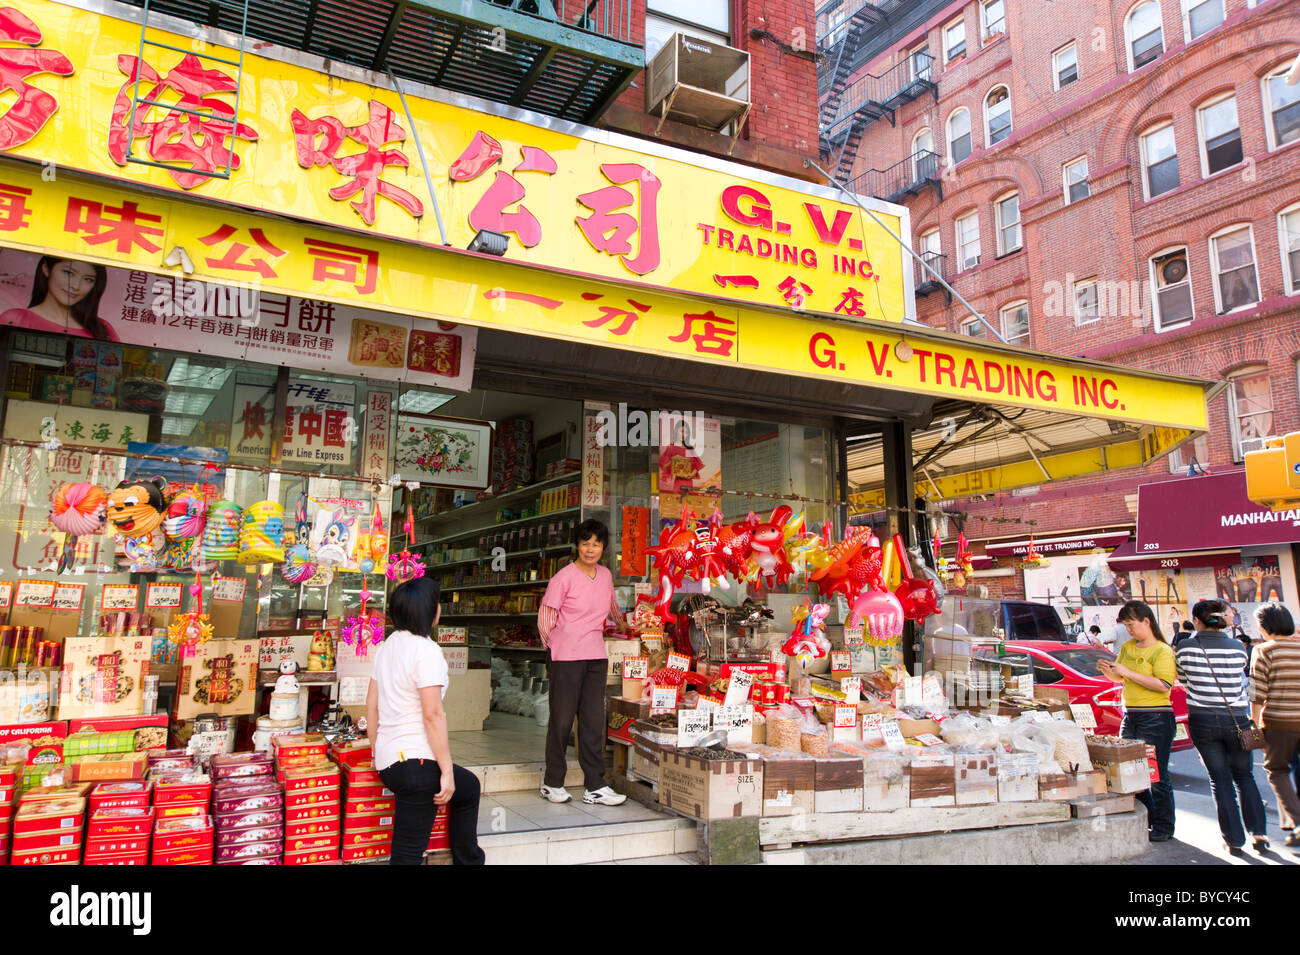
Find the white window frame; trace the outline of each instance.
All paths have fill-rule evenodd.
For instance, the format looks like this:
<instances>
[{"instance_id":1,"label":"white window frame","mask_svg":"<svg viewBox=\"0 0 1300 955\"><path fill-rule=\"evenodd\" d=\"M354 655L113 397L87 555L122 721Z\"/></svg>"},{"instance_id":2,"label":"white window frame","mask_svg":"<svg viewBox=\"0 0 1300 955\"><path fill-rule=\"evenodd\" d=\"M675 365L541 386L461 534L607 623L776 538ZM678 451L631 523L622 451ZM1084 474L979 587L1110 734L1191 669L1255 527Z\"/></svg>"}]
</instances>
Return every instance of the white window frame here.
<instances>
[{"instance_id":1,"label":"white window frame","mask_svg":"<svg viewBox=\"0 0 1300 955\"><path fill-rule=\"evenodd\" d=\"M1023 347L1030 347L1030 323L1027 300L1018 300L1002 307L999 311L999 328L1002 337L1007 344L1016 345ZM1009 332L1008 320L1009 314L1021 308L1025 308L1025 335L1013 339Z\"/></svg>"},{"instance_id":2,"label":"white window frame","mask_svg":"<svg viewBox=\"0 0 1300 955\"><path fill-rule=\"evenodd\" d=\"M980 319L976 318L971 318L960 323L959 328L960 333L969 337L986 339L989 337L988 330ZM978 334L973 334L969 329L979 329Z\"/></svg>"},{"instance_id":3,"label":"white window frame","mask_svg":"<svg viewBox=\"0 0 1300 955\"><path fill-rule=\"evenodd\" d=\"M1253 236L1253 226L1249 223L1237 222L1224 227L1213 233L1208 240L1208 246L1216 314L1221 315L1244 311L1256 307L1263 299L1258 258ZM1253 302L1237 306L1225 312L1220 289L1220 272L1215 240L1242 230L1246 230L1250 245L1252 264L1255 274L1255 282L1257 299Z\"/></svg>"},{"instance_id":4,"label":"white window frame","mask_svg":"<svg viewBox=\"0 0 1300 955\"><path fill-rule=\"evenodd\" d=\"M1007 12L1006 0L982 0L980 7L981 33L983 45L991 42L994 37L1006 36L1008 32L1006 24ZM987 16L989 6L995 2L1002 2L1002 25L999 33L990 33Z\"/></svg>"},{"instance_id":5,"label":"white window frame","mask_svg":"<svg viewBox=\"0 0 1300 955\"><path fill-rule=\"evenodd\" d=\"M961 272L979 266L982 253L978 208L964 215L956 217L954 221L955 255L954 272ZM972 219L975 223L973 244L975 249L975 263L968 265L962 238L962 223Z\"/></svg>"},{"instance_id":6,"label":"white window frame","mask_svg":"<svg viewBox=\"0 0 1300 955\"><path fill-rule=\"evenodd\" d=\"M1145 143L1148 138L1167 129L1172 133L1174 141L1173 157L1178 158L1178 150L1176 132L1172 122L1165 122L1145 130L1139 134L1138 139L1139 157L1142 173L1143 198L1148 201L1160 195L1165 195L1182 186L1181 163L1179 165L1179 185L1164 191L1153 196L1150 189L1149 166Z\"/></svg>"},{"instance_id":7,"label":"white window frame","mask_svg":"<svg viewBox=\"0 0 1300 955\"><path fill-rule=\"evenodd\" d=\"M1088 157L1084 155L1064 163L1062 167L1062 178L1064 202L1067 206L1082 201L1091 196L1088 162ZM1087 191L1085 195L1077 199L1072 199L1070 193L1071 182L1070 177L1070 170L1081 164L1084 168L1084 176L1081 180Z\"/></svg>"},{"instance_id":8,"label":"white window frame","mask_svg":"<svg viewBox=\"0 0 1300 955\"><path fill-rule=\"evenodd\" d=\"M1277 216L1277 232L1281 256L1284 282L1283 293L1288 296L1295 296L1300 295L1300 270L1293 274L1288 253L1288 242L1294 240L1300 249L1300 228L1297 229L1294 239L1287 233L1285 222L1285 216L1293 214L1300 216L1300 202L1280 211Z\"/></svg>"},{"instance_id":9,"label":"white window frame","mask_svg":"<svg viewBox=\"0 0 1300 955\"><path fill-rule=\"evenodd\" d=\"M1131 26L1134 13L1140 8L1151 2L1155 3L1159 14L1161 39L1161 53L1156 56L1155 60L1159 59L1167 49L1163 34L1163 11L1159 4L1159 0L1141 0L1134 4L1125 15L1123 23L1123 29L1127 64L1129 74L1140 68L1134 65L1133 46L1137 37L1132 36ZM1147 63L1143 67L1151 64Z\"/></svg>"},{"instance_id":10,"label":"white window frame","mask_svg":"<svg viewBox=\"0 0 1300 955\"><path fill-rule=\"evenodd\" d=\"M1020 199L1018 191L1013 191L1001 195L994 200L994 211L998 256L1001 257L1023 249L1024 245L1023 225L1020 207ZM1004 248L1003 235L1009 226L1003 224L1002 217L1003 204L1013 199L1016 201L1017 210L1015 219L1013 223L1016 233L1016 243Z\"/></svg>"},{"instance_id":11,"label":"white window frame","mask_svg":"<svg viewBox=\"0 0 1300 955\"><path fill-rule=\"evenodd\" d=\"M1072 286L1071 291L1072 311L1075 327L1082 327L1100 322L1100 308L1098 278L1094 276L1089 278L1075 281ZM1079 291L1089 286L1093 287L1093 305L1094 313L1092 318L1084 320L1081 316L1079 305Z\"/></svg>"},{"instance_id":12,"label":"white window frame","mask_svg":"<svg viewBox=\"0 0 1300 955\"><path fill-rule=\"evenodd\" d=\"M1226 18L1226 6L1224 0L1181 0L1181 12L1184 40L1187 44L1197 40L1221 26ZM1200 6L1207 2L1217 2L1222 15L1219 24L1197 37L1192 37L1191 26L1191 13L1193 8Z\"/></svg>"},{"instance_id":13,"label":"white window frame","mask_svg":"<svg viewBox=\"0 0 1300 955\"><path fill-rule=\"evenodd\" d=\"M975 150L973 138L973 123L970 118L970 110L965 106L954 109L945 120L945 144L946 158L950 167L955 167L959 162L967 160ZM969 127L968 134L970 141L970 152L961 160L956 160L953 155L952 148L953 143L952 128L952 120L961 112L966 112Z\"/></svg>"},{"instance_id":14,"label":"white window frame","mask_svg":"<svg viewBox=\"0 0 1300 955\"><path fill-rule=\"evenodd\" d=\"M969 52L965 28L965 20L964 15L945 24L941 29L941 39L943 63L945 66L959 58L968 56ZM960 24L962 28L962 53L957 56L951 56L948 39L949 31Z\"/></svg>"},{"instance_id":15,"label":"white window frame","mask_svg":"<svg viewBox=\"0 0 1300 955\"><path fill-rule=\"evenodd\" d=\"M1240 105L1233 90L1210 99L1196 107L1195 114L1201 175L1204 180L1238 168L1245 162L1244 134L1241 123ZM1205 111L1229 100L1234 100L1234 109L1237 115L1237 131L1243 157L1241 161L1211 173L1209 169L1208 144L1204 120Z\"/></svg>"},{"instance_id":16,"label":"white window frame","mask_svg":"<svg viewBox=\"0 0 1300 955\"><path fill-rule=\"evenodd\" d=\"M1269 377L1268 365L1258 364L1235 370L1226 376L1228 384L1226 401L1232 453L1234 463L1241 464L1244 459L1241 444L1242 439L1239 422L1240 415L1238 410L1235 385L1238 380L1261 375ZM1277 409L1270 377L1269 386L1270 405L1268 413L1274 416L1274 426L1276 426Z\"/></svg>"},{"instance_id":17,"label":"white window frame","mask_svg":"<svg viewBox=\"0 0 1300 955\"><path fill-rule=\"evenodd\" d=\"M1058 62L1058 57L1070 50L1074 52L1074 61L1075 76L1071 83L1077 82L1080 78L1079 62L1076 42L1072 41L1052 53L1052 67L1054 91L1060 91L1063 87L1060 81L1061 69Z\"/></svg>"},{"instance_id":18,"label":"white window frame","mask_svg":"<svg viewBox=\"0 0 1300 955\"><path fill-rule=\"evenodd\" d=\"M1270 80L1282 78L1284 82L1294 60L1289 58L1285 63L1262 78L1261 85L1261 103L1264 114L1264 123L1268 150L1271 151L1300 143L1300 139L1294 139L1291 143L1283 144L1278 143L1276 134L1269 90ZM1292 89L1300 90L1300 86L1292 87ZM1240 124L1240 114L1238 118Z\"/></svg>"},{"instance_id":19,"label":"white window frame","mask_svg":"<svg viewBox=\"0 0 1300 955\"><path fill-rule=\"evenodd\" d=\"M942 255L942 248L941 229L936 226L919 234L916 250L919 255L935 254ZM935 237L936 241L931 249L927 241L931 236Z\"/></svg>"},{"instance_id":20,"label":"white window frame","mask_svg":"<svg viewBox=\"0 0 1300 955\"><path fill-rule=\"evenodd\" d=\"M1184 245L1173 245L1158 250L1148 257L1148 284L1151 300L1154 329L1158 333L1185 327L1193 323L1196 317L1195 292L1191 279L1190 258L1190 248ZM1184 281L1187 283L1191 315L1188 319L1166 325L1161 314L1159 294L1160 288L1156 271L1156 260L1181 250L1187 263L1188 273Z\"/></svg>"},{"instance_id":21,"label":"white window frame","mask_svg":"<svg viewBox=\"0 0 1300 955\"><path fill-rule=\"evenodd\" d=\"M933 80L933 57L929 55L929 45L928 39L907 51L906 55L909 75L912 80ZM916 54L924 52L929 58L929 62L924 69L924 76L917 70Z\"/></svg>"},{"instance_id":22,"label":"white window frame","mask_svg":"<svg viewBox=\"0 0 1300 955\"><path fill-rule=\"evenodd\" d=\"M919 141L923 135L929 134L930 138L930 146L926 148L937 156L937 152L934 148L934 139L933 130L927 126L922 128L912 137L910 153L912 178L915 180L919 178L916 155L922 147L918 145Z\"/></svg>"},{"instance_id":23,"label":"white window frame","mask_svg":"<svg viewBox=\"0 0 1300 955\"><path fill-rule=\"evenodd\" d=\"M998 84L988 91L983 101L983 109L985 132L986 136L985 141L990 148L1003 142L1010 138L1014 131L1014 117L1009 86L1005 84ZM993 136L990 119L990 99L1000 90L1005 91L1007 97L999 103L1005 103L1008 122L1006 133L997 143L993 143Z\"/></svg>"}]
</instances>

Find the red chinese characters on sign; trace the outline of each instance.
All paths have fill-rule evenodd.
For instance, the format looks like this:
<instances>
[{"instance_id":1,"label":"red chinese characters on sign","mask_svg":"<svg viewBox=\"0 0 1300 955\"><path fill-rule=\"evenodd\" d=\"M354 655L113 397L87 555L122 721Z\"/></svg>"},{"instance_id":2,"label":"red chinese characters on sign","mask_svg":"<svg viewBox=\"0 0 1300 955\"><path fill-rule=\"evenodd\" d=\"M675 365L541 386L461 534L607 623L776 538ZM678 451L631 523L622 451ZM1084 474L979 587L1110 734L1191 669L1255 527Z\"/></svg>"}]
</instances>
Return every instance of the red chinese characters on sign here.
<instances>
[{"instance_id":1,"label":"red chinese characters on sign","mask_svg":"<svg viewBox=\"0 0 1300 955\"><path fill-rule=\"evenodd\" d=\"M423 204L415 195L381 178L387 166L407 167L410 163L404 153L397 149L383 149L384 144L405 142L406 132L397 122L393 111L382 103L370 100L368 121L356 126L346 126L334 115L311 119L295 108L291 114L297 160L302 168L331 166L338 174L353 180L330 189L328 194L339 202L360 194L350 205L368 225L375 225L377 211L377 197L382 196L392 201L414 217L423 216ZM364 147L363 151L339 157L339 151L348 139Z\"/></svg>"},{"instance_id":2,"label":"red chinese characters on sign","mask_svg":"<svg viewBox=\"0 0 1300 955\"><path fill-rule=\"evenodd\" d=\"M757 277L750 275L724 275L715 273L713 279L720 287L725 288L732 286L740 288L748 288L757 289L761 286Z\"/></svg>"},{"instance_id":3,"label":"red chinese characters on sign","mask_svg":"<svg viewBox=\"0 0 1300 955\"><path fill-rule=\"evenodd\" d=\"M32 190L26 188L0 183L0 231L10 232L19 230L27 227L32 210L27 201L32 195Z\"/></svg>"},{"instance_id":4,"label":"red chinese characters on sign","mask_svg":"<svg viewBox=\"0 0 1300 955\"><path fill-rule=\"evenodd\" d=\"M323 414L315 405L309 405L298 409L290 408L286 416L284 437L285 443L293 442L295 435L295 418L297 436L307 447L311 447L316 439L321 439L322 446L342 448L346 446L344 430L347 416L342 409L326 409Z\"/></svg>"},{"instance_id":5,"label":"red chinese characters on sign","mask_svg":"<svg viewBox=\"0 0 1300 955\"><path fill-rule=\"evenodd\" d=\"M842 293L840 301L834 309L836 313L849 315L855 317L864 317L866 313L863 304L863 292L854 287L850 286Z\"/></svg>"},{"instance_id":6,"label":"red chinese characters on sign","mask_svg":"<svg viewBox=\"0 0 1300 955\"><path fill-rule=\"evenodd\" d=\"M267 423L265 407L259 403L251 401L246 401L245 406L239 420L243 427L242 441L247 441L254 438L260 439L264 437L264 429Z\"/></svg>"},{"instance_id":7,"label":"red chinese characters on sign","mask_svg":"<svg viewBox=\"0 0 1300 955\"><path fill-rule=\"evenodd\" d=\"M735 320L716 315L711 310L701 314L685 314L683 330L676 336L669 336L669 341L684 343L689 339L693 340L696 354L707 354L730 358L738 333Z\"/></svg>"},{"instance_id":8,"label":"red chinese characters on sign","mask_svg":"<svg viewBox=\"0 0 1300 955\"><path fill-rule=\"evenodd\" d=\"M789 276L776 287L782 292L786 303L796 308L804 307L807 296L813 294L813 289L805 283L797 281L793 276Z\"/></svg>"},{"instance_id":9,"label":"red chinese characters on sign","mask_svg":"<svg viewBox=\"0 0 1300 955\"><path fill-rule=\"evenodd\" d=\"M150 252L161 252L161 246L152 239L163 237L162 216L141 211L137 202L126 200L119 207L92 200L70 197L65 216L64 231L81 236L86 243L93 246L114 242L117 253L130 253L136 246Z\"/></svg>"},{"instance_id":10,"label":"red chinese characters on sign","mask_svg":"<svg viewBox=\"0 0 1300 955\"><path fill-rule=\"evenodd\" d=\"M359 294L369 294L376 291L379 267L379 255L377 251L334 243L321 239L307 237L304 241L310 255L314 257L313 279L317 281L335 280L353 285Z\"/></svg>"},{"instance_id":11,"label":"red chinese characters on sign","mask_svg":"<svg viewBox=\"0 0 1300 955\"><path fill-rule=\"evenodd\" d=\"M640 317L640 313L648 312L651 306L627 299L627 307L609 306L598 306L602 317L582 322L586 327L599 328L617 319L617 324L609 330L612 335L622 336L628 334ZM582 293L582 299L595 302L604 296L597 293Z\"/></svg>"},{"instance_id":12,"label":"red chinese characters on sign","mask_svg":"<svg viewBox=\"0 0 1300 955\"><path fill-rule=\"evenodd\" d=\"M256 272L264 278L271 278L279 276L266 257L254 256L245 261L245 257L253 248L240 241L230 241L238 234L238 228L224 223L220 228L208 235L200 237L198 241L207 246L215 248L229 242L224 254L219 258L206 257L205 262L209 267L228 270ZM258 249L273 260L288 254L271 243L261 228L248 229L249 236Z\"/></svg>"},{"instance_id":13,"label":"red chinese characters on sign","mask_svg":"<svg viewBox=\"0 0 1300 955\"><path fill-rule=\"evenodd\" d=\"M541 242L542 228L536 217L522 202L528 191L514 174L532 172L554 175L558 168L554 159L541 148L521 145L521 160L510 173L498 169L494 180L469 214L469 223L475 230L514 234L525 248L532 248ZM495 164L502 161L504 151L499 141L479 130L464 151L449 168L449 178L455 182L468 182L476 180ZM510 207L517 204L518 208L512 211Z\"/></svg>"},{"instance_id":14,"label":"red chinese characters on sign","mask_svg":"<svg viewBox=\"0 0 1300 955\"><path fill-rule=\"evenodd\" d=\"M365 420L365 433L362 459L363 463L363 477L375 480L383 480L391 470L388 466L391 416L395 396L393 392L371 389L368 393Z\"/></svg>"},{"instance_id":15,"label":"red chinese characters on sign","mask_svg":"<svg viewBox=\"0 0 1300 955\"><path fill-rule=\"evenodd\" d=\"M24 82L33 75L46 73L65 77L74 74L74 67L65 55L54 50L20 49L4 46L0 48L0 94L15 93L18 97L0 117L0 149L11 149L33 139L58 109L58 100L51 94ZM0 8L0 43L37 47L44 41L42 31L29 17L13 7Z\"/></svg>"},{"instance_id":16,"label":"red chinese characters on sign","mask_svg":"<svg viewBox=\"0 0 1300 955\"><path fill-rule=\"evenodd\" d=\"M146 139L145 152L154 163L187 163L192 171L169 167L169 175L185 190L202 184L213 175L224 175L242 165L231 140L236 138L255 143L260 135L249 125L236 122L233 105L212 94L236 94L238 80L219 70L205 68L197 56L188 53L164 78L147 62L141 63L136 56L118 55L118 68L128 78L118 91L109 122L108 151L115 164L125 166L135 140ZM170 96L176 96L171 108L149 105L145 100L162 103ZM148 119L155 111L164 113L160 119ZM132 100L138 88L139 98Z\"/></svg>"},{"instance_id":17,"label":"red chinese characters on sign","mask_svg":"<svg viewBox=\"0 0 1300 955\"><path fill-rule=\"evenodd\" d=\"M612 185L578 196L578 201L594 212L586 218L580 216L575 218L576 223L593 248L612 256L618 256L627 269L637 275L644 275L656 269L661 261L657 217L657 199L662 183L655 175L641 165L632 163L604 163L599 170ZM629 206L636 202L636 216L614 210ZM638 183L637 197L620 185ZM638 249L634 256L629 238L638 235Z\"/></svg>"}]
</instances>

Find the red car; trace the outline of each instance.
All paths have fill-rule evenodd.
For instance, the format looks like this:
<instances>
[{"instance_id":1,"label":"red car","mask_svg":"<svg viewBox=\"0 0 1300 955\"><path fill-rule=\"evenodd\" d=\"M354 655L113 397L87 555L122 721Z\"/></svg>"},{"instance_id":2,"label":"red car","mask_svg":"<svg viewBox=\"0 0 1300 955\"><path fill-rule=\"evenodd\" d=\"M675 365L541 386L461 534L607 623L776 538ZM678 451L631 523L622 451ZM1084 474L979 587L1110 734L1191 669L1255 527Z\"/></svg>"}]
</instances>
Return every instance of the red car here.
<instances>
[{"instance_id":1,"label":"red car","mask_svg":"<svg viewBox=\"0 0 1300 955\"><path fill-rule=\"evenodd\" d=\"M1119 735L1122 716L1122 684L1112 682L1101 673L1098 662L1102 660L1115 660L1115 655L1104 648L1070 643L1036 641L1005 644L1007 652L1028 655L1032 661L1034 684L1056 686L1069 692L1071 703L1086 703L1091 705L1097 724L1095 732L1101 735ZM1188 716L1185 689L1176 682L1171 693L1171 701L1175 712L1176 726L1173 752L1192 748L1187 724Z\"/></svg>"}]
</instances>

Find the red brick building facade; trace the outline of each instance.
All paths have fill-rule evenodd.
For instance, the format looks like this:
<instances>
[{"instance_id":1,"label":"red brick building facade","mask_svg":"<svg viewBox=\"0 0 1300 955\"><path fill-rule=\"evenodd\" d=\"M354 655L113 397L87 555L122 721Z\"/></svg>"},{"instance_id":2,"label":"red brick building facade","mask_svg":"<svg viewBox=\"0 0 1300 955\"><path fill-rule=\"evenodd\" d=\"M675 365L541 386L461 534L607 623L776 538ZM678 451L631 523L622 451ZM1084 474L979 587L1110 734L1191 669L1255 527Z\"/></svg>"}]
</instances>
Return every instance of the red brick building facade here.
<instances>
[{"instance_id":1,"label":"red brick building facade","mask_svg":"<svg viewBox=\"0 0 1300 955\"><path fill-rule=\"evenodd\" d=\"M937 88L865 127L849 179L859 192L885 181L879 172L913 156L904 171L912 194L897 197L911 209L914 244L1005 338L1031 348L1230 382L1210 407L1210 434L1146 469L1043 485L1038 491L963 504L971 539L1007 535L1009 525L980 521L980 517L1021 517L1039 537L1076 529L1131 524L1136 485L1186 472L1192 453L1206 468L1232 467L1252 437L1300 429L1296 363L1300 358L1300 212L1300 148L1300 86L1286 86L1284 77L1300 51L1300 5L1282 0L1034 0L961 0L949 3L892 4L924 16L914 28L897 31L848 77L845 100L870 79L913 59L909 75L931 80ZM979 333L966 309L937 290L918 296L917 317L929 326ZM925 147L938 155L928 166Z\"/></svg>"}]
</instances>

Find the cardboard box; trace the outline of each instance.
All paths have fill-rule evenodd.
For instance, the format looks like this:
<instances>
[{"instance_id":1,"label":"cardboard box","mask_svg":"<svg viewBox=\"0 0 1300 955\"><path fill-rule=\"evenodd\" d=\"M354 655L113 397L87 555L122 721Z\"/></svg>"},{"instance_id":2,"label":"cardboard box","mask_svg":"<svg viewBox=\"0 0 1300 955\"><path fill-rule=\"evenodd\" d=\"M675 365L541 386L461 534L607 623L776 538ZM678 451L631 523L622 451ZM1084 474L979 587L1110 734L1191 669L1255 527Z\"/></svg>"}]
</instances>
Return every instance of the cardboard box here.
<instances>
[{"instance_id":1,"label":"cardboard box","mask_svg":"<svg viewBox=\"0 0 1300 955\"><path fill-rule=\"evenodd\" d=\"M58 709L60 720L139 715L142 706L143 677L148 675L152 650L151 638L138 636L114 636L110 637L70 638L65 641Z\"/></svg>"},{"instance_id":2,"label":"cardboard box","mask_svg":"<svg viewBox=\"0 0 1300 955\"><path fill-rule=\"evenodd\" d=\"M174 715L179 719L190 719L206 713L228 716L252 714L255 710L259 651L259 642L256 638L245 640L214 640L198 645L193 656L180 666Z\"/></svg>"},{"instance_id":3,"label":"cardboard box","mask_svg":"<svg viewBox=\"0 0 1300 955\"><path fill-rule=\"evenodd\" d=\"M1039 793L1038 768L1038 757L1031 753L999 753L997 764L998 782L998 802L1028 802L1037 801Z\"/></svg>"},{"instance_id":4,"label":"cardboard box","mask_svg":"<svg viewBox=\"0 0 1300 955\"><path fill-rule=\"evenodd\" d=\"M650 701L631 700L616 696L609 699L609 711L611 718L616 715L632 720L648 720L650 713Z\"/></svg>"},{"instance_id":5,"label":"cardboard box","mask_svg":"<svg viewBox=\"0 0 1300 955\"><path fill-rule=\"evenodd\" d=\"M895 753L881 747L864 747L861 756L863 768L863 810L869 812L884 812L910 807L910 760L905 753ZM842 749L845 753L851 750Z\"/></svg>"},{"instance_id":6,"label":"cardboard box","mask_svg":"<svg viewBox=\"0 0 1300 955\"><path fill-rule=\"evenodd\" d=\"M629 753L629 774L653 785L658 786L660 761L663 747L634 735L632 747Z\"/></svg>"},{"instance_id":7,"label":"cardboard box","mask_svg":"<svg viewBox=\"0 0 1300 955\"><path fill-rule=\"evenodd\" d=\"M915 720L903 718L898 720L900 730L903 736L909 738L915 738L924 734L939 735L940 729L939 725L936 721L928 719Z\"/></svg>"},{"instance_id":8,"label":"cardboard box","mask_svg":"<svg viewBox=\"0 0 1300 955\"><path fill-rule=\"evenodd\" d=\"M1144 753L1142 756L1116 763L1097 763L1095 768L1104 773L1108 792L1126 794L1141 792L1150 789L1150 778L1148 765Z\"/></svg>"},{"instance_id":9,"label":"cardboard box","mask_svg":"<svg viewBox=\"0 0 1300 955\"><path fill-rule=\"evenodd\" d=\"M29 745L25 766L40 767L43 772L63 762L63 742L68 732L68 724L64 720L37 724L20 724L0 725L0 745L27 741Z\"/></svg>"},{"instance_id":10,"label":"cardboard box","mask_svg":"<svg viewBox=\"0 0 1300 955\"><path fill-rule=\"evenodd\" d=\"M1055 773L1051 774L1039 774L1039 799L1046 801L1069 801L1079 797L1084 794L1076 773ZM1091 792L1091 784L1088 791Z\"/></svg>"},{"instance_id":11,"label":"cardboard box","mask_svg":"<svg viewBox=\"0 0 1300 955\"><path fill-rule=\"evenodd\" d=\"M909 780L909 805L913 807L952 807L956 805L956 784L954 755L950 754L921 751L913 754L908 770Z\"/></svg>"},{"instance_id":12,"label":"cardboard box","mask_svg":"<svg viewBox=\"0 0 1300 955\"><path fill-rule=\"evenodd\" d=\"M68 735L84 732L104 733L128 730L136 730L136 750L155 751L165 749L169 719L168 713L149 715L122 716L99 718L79 718L68 720Z\"/></svg>"},{"instance_id":13,"label":"cardboard box","mask_svg":"<svg viewBox=\"0 0 1300 955\"><path fill-rule=\"evenodd\" d=\"M326 849L290 854L286 853L283 857L283 865L300 865L337 864L340 860L339 851L335 849ZM388 857L386 849L382 856L374 859L368 859L365 861L385 861ZM362 861L358 859L346 859L342 861Z\"/></svg>"},{"instance_id":14,"label":"cardboard box","mask_svg":"<svg viewBox=\"0 0 1300 955\"><path fill-rule=\"evenodd\" d=\"M956 786L956 804L960 806L979 805L997 803L999 795L997 753L958 753L954 755Z\"/></svg>"},{"instance_id":15,"label":"cardboard box","mask_svg":"<svg viewBox=\"0 0 1300 955\"><path fill-rule=\"evenodd\" d=\"M818 758L813 760L815 768L814 791L814 812L862 812L864 803L864 781L862 760L852 756L833 755L829 758Z\"/></svg>"},{"instance_id":16,"label":"cardboard box","mask_svg":"<svg viewBox=\"0 0 1300 955\"><path fill-rule=\"evenodd\" d=\"M802 753L778 749L759 744L737 744L735 751L751 754L754 758L762 761L763 776L761 814L767 818L814 812L815 800L816 763L813 757Z\"/></svg>"},{"instance_id":17,"label":"cardboard box","mask_svg":"<svg viewBox=\"0 0 1300 955\"><path fill-rule=\"evenodd\" d=\"M1100 764L1118 764L1136 760L1146 760L1146 746L1141 740L1127 741L1121 744L1104 743L1090 735L1087 739L1089 757L1092 762Z\"/></svg>"},{"instance_id":18,"label":"cardboard box","mask_svg":"<svg viewBox=\"0 0 1300 955\"><path fill-rule=\"evenodd\" d=\"M761 760L719 760L703 761L674 751L664 751L661 759L659 801L665 805L694 818L707 819L756 816L761 815L763 790L763 765Z\"/></svg>"},{"instance_id":19,"label":"cardboard box","mask_svg":"<svg viewBox=\"0 0 1300 955\"><path fill-rule=\"evenodd\" d=\"M154 828L153 849L155 855L176 850L213 845L214 833L211 817L204 815L187 817L157 819Z\"/></svg>"}]
</instances>

